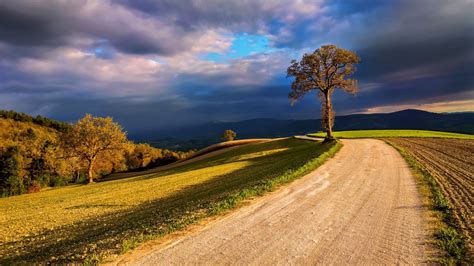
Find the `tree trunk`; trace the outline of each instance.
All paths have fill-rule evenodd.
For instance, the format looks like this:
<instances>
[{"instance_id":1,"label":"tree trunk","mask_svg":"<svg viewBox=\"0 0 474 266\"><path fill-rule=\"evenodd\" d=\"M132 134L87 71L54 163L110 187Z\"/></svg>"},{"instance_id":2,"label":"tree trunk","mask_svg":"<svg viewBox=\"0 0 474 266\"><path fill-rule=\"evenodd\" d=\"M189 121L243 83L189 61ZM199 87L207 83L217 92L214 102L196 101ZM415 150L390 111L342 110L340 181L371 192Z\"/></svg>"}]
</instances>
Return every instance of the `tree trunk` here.
<instances>
[{"instance_id":1,"label":"tree trunk","mask_svg":"<svg viewBox=\"0 0 474 266\"><path fill-rule=\"evenodd\" d=\"M332 134L332 118L332 110L331 101L329 93L325 93L325 106L326 118L325 116L326 122L326 128L327 134L326 139L334 139L333 135Z\"/></svg>"},{"instance_id":2,"label":"tree trunk","mask_svg":"<svg viewBox=\"0 0 474 266\"><path fill-rule=\"evenodd\" d=\"M88 170L88 183L92 183L94 182L93 179L93 167L95 160L95 159L94 157L91 161L90 159Z\"/></svg>"}]
</instances>

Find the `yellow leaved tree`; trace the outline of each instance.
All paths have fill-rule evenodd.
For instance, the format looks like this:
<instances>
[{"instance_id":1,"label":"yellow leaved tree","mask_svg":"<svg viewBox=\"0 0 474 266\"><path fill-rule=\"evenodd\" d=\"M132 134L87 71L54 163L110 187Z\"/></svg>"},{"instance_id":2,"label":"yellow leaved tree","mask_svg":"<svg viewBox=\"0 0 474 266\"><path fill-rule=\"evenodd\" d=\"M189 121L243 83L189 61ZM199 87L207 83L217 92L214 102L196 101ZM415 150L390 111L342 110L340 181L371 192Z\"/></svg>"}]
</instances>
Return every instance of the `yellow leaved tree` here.
<instances>
[{"instance_id":1,"label":"yellow leaved tree","mask_svg":"<svg viewBox=\"0 0 474 266\"><path fill-rule=\"evenodd\" d=\"M122 151L125 147L127 143L127 139L126 134L118 123L114 122L111 117L101 118L103 117L94 117L87 113L83 118L79 120L63 138L63 143L68 154L72 157L77 157L84 161L87 166L88 179L89 183L93 183L94 174L93 169L97 159L111 152Z\"/></svg>"}]
</instances>

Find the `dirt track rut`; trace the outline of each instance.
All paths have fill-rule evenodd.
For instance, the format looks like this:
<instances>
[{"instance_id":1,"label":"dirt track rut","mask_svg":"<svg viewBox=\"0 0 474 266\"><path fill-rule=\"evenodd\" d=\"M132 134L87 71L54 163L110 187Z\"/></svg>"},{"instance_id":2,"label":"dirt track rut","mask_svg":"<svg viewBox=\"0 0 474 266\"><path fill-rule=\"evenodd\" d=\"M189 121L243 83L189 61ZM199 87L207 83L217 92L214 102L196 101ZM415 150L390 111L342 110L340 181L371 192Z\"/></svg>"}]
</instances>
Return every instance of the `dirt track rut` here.
<instances>
[{"instance_id":1,"label":"dirt track rut","mask_svg":"<svg viewBox=\"0 0 474 266\"><path fill-rule=\"evenodd\" d=\"M338 154L316 170L299 180L275 192L263 197L199 231L180 238L166 246L155 249L127 264L167 265L174 264L255 264L395 264L419 264L427 261L426 252L426 240L428 236L423 218L421 201L417 191L416 185L407 165L397 151L380 140L344 140L344 146Z\"/></svg>"}]
</instances>

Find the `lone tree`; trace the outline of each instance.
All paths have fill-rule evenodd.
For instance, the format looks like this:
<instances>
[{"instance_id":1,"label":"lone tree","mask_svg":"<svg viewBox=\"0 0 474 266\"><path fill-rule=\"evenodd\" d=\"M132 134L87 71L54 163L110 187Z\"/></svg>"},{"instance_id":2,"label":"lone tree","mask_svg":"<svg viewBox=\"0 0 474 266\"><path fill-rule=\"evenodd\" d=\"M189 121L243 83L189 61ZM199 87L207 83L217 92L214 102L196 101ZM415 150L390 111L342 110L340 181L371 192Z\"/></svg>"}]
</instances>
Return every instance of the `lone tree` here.
<instances>
[{"instance_id":1,"label":"lone tree","mask_svg":"<svg viewBox=\"0 0 474 266\"><path fill-rule=\"evenodd\" d=\"M237 135L236 132L235 132L231 130L225 130L222 136L221 137L222 140L225 141L231 141L235 139Z\"/></svg>"},{"instance_id":2,"label":"lone tree","mask_svg":"<svg viewBox=\"0 0 474 266\"><path fill-rule=\"evenodd\" d=\"M354 94L358 91L357 84L357 80L348 78L356 71L354 64L360 63L360 58L353 52L339 48L334 45L324 45L310 54L304 54L300 62L293 60L287 71L287 77L296 77L291 86L291 90L289 97L293 104L295 102L305 94L313 90L319 90L318 94L322 102L321 113L321 126L327 130L326 140L333 140L332 129L334 122L334 113L331 102L331 96L335 89L338 88L350 93Z\"/></svg>"},{"instance_id":3,"label":"lone tree","mask_svg":"<svg viewBox=\"0 0 474 266\"><path fill-rule=\"evenodd\" d=\"M98 158L108 152L122 150L127 140L126 134L118 123L113 122L111 117L102 118L100 117L94 117L87 113L82 119L80 119L64 137L65 148L74 156L78 157L86 162L89 183L93 183L93 170L94 164Z\"/></svg>"}]
</instances>

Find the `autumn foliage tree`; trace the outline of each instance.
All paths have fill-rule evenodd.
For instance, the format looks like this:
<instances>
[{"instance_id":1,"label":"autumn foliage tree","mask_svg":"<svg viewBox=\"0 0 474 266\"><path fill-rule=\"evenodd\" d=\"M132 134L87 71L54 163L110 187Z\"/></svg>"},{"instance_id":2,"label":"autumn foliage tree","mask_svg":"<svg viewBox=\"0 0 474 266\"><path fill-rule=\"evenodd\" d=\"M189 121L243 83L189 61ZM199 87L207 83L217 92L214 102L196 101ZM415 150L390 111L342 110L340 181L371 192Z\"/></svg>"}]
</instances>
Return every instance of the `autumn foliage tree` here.
<instances>
[{"instance_id":1,"label":"autumn foliage tree","mask_svg":"<svg viewBox=\"0 0 474 266\"><path fill-rule=\"evenodd\" d=\"M349 78L356 71L355 64L360 63L360 59L354 52L337 47L334 45L324 45L310 54L304 54L300 62L293 60L287 71L287 76L295 78L291 86L291 91L288 96L293 103L309 92L316 90L322 102L321 115L321 126L326 129L327 134L326 139L330 140L334 139L332 132L332 128L334 124L334 113L331 101L331 97L335 89L340 89L353 94L358 91L357 80Z\"/></svg>"},{"instance_id":2,"label":"autumn foliage tree","mask_svg":"<svg viewBox=\"0 0 474 266\"><path fill-rule=\"evenodd\" d=\"M36 192L45 187L55 187L84 181L84 178L95 178L117 172L147 169L172 163L192 155L195 151L173 151L154 147L146 144L127 141L119 125L115 123L109 118L95 118L89 115L82 119L75 125L68 124L39 116L34 117L21 113L0 110L0 197Z\"/></svg>"},{"instance_id":3,"label":"autumn foliage tree","mask_svg":"<svg viewBox=\"0 0 474 266\"><path fill-rule=\"evenodd\" d=\"M237 135L233 130L225 130L221 137L222 140L225 141L231 141L235 139Z\"/></svg>"},{"instance_id":4,"label":"autumn foliage tree","mask_svg":"<svg viewBox=\"0 0 474 266\"><path fill-rule=\"evenodd\" d=\"M98 117L94 117L87 113L84 118L80 119L66 135L64 138L64 144L66 149L70 155L78 157L86 162L88 178L89 183L93 182L93 168L98 158L105 155L109 152L120 151L123 149L127 141L126 133L122 129L120 125L114 122L112 118L108 117L104 118Z\"/></svg>"}]
</instances>

